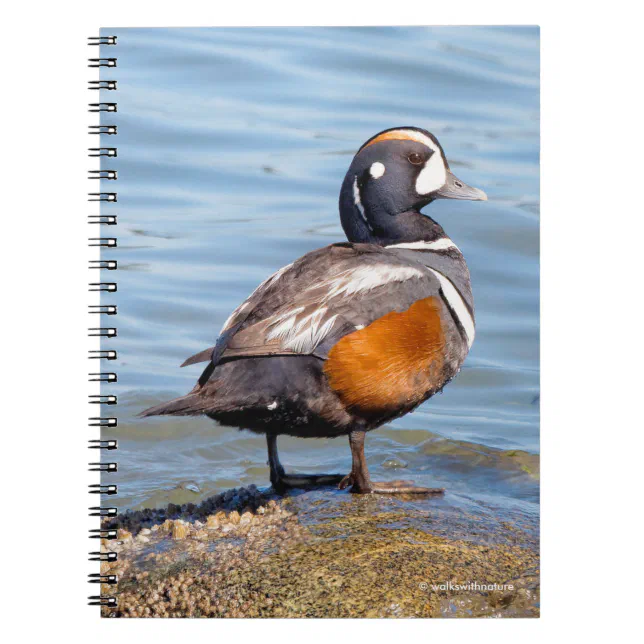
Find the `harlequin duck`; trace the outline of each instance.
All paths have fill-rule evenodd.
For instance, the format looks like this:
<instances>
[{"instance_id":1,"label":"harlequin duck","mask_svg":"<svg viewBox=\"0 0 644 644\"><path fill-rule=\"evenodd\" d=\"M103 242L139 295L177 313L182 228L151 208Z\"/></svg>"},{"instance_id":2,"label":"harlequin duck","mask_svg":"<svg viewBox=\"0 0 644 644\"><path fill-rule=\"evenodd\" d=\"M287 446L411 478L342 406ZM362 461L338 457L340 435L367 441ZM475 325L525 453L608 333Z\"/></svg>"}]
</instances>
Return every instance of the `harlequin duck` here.
<instances>
[{"instance_id":1,"label":"harlequin duck","mask_svg":"<svg viewBox=\"0 0 644 644\"><path fill-rule=\"evenodd\" d=\"M475 338L474 306L468 268L459 249L439 224L419 210L437 199L487 200L485 193L462 182L452 174L441 145L429 131L414 127L397 127L378 133L361 146L352 161L341 188L339 203L341 223L349 241L314 250L272 274L228 318L215 345L186 360L182 366L209 362L193 390L187 395L146 410L141 415L206 415L222 424L266 434L271 483L276 490L334 484L357 493L442 493L441 489L416 487L404 482L372 483L364 455L365 433L407 413L440 390L457 374ZM284 434L304 438L349 436L353 467L347 476L286 474L278 458L277 436Z\"/></svg>"}]
</instances>

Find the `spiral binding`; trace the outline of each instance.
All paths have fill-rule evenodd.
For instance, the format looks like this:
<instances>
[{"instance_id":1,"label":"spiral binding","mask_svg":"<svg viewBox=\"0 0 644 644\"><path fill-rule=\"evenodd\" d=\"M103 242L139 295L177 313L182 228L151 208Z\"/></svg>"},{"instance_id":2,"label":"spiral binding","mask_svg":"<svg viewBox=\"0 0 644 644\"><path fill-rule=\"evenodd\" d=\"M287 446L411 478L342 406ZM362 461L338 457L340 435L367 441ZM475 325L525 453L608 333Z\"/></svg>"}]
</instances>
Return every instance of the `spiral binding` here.
<instances>
[{"instance_id":1,"label":"spiral binding","mask_svg":"<svg viewBox=\"0 0 644 644\"><path fill-rule=\"evenodd\" d=\"M106 147L104 148L89 148L90 154L87 156L94 157L101 157L105 156L110 157L117 157L117 148L110 148Z\"/></svg>"},{"instance_id":2,"label":"spiral binding","mask_svg":"<svg viewBox=\"0 0 644 644\"><path fill-rule=\"evenodd\" d=\"M118 133L118 129L116 125L89 125L89 133L96 135L115 135Z\"/></svg>"},{"instance_id":3,"label":"spiral binding","mask_svg":"<svg viewBox=\"0 0 644 644\"><path fill-rule=\"evenodd\" d=\"M88 223L94 224L116 225L117 221L116 215L88 215Z\"/></svg>"},{"instance_id":4,"label":"spiral binding","mask_svg":"<svg viewBox=\"0 0 644 644\"><path fill-rule=\"evenodd\" d=\"M103 546L100 550L89 552L89 561L116 562L119 554L110 550L107 544L118 538L117 530L101 528L90 530L90 539L100 539ZM100 572L89 574L89 583L101 585L101 594L88 597L90 606L117 607L117 597L103 593L104 586L113 586L118 582L117 575ZM88 192L88 202L100 202L101 210L113 208L118 199L117 191ZM100 248L101 254L117 247L117 237L100 235L88 238L88 246ZM103 68L112 70L118 66L117 56L102 56L88 58L88 67L96 69ZM89 470L104 477L118 471L118 463L114 461L89 462ZM117 336L117 327L100 325L88 328L88 337L97 337L109 341ZM99 415L88 418L88 427L98 427L100 432L105 428L115 428L118 424L117 417ZM99 100L88 105L88 112L112 114L119 110L116 101ZM102 483L89 485L89 494L98 494L100 498L118 495L118 487L113 484L106 484L102 478ZM118 381L117 373L101 370L87 374L89 382L100 382L102 387ZM89 507L89 515L103 520L117 515L118 511L116 507L101 504ZM118 449L117 440L100 438L89 440L88 449L110 452ZM117 215L102 213L88 216L88 225L117 226ZM118 181L118 172L112 169L88 170L88 180ZM88 126L91 135L115 136L119 133L117 125L100 123ZM118 356L116 349L102 349L90 350L88 356L89 360L108 361L116 360ZM89 282L89 291L110 294L117 292L116 281L101 281ZM101 271L114 271L118 269L118 261L111 259L89 260L89 268ZM117 306L113 304L89 305L89 315L110 316L117 315ZM88 157L114 158L118 156L117 147L94 147L88 149ZM87 403L111 406L117 404L117 396L101 392L97 395L90 395ZM117 91L117 80L89 80L89 90ZM89 37L88 46L116 46L117 36Z\"/></svg>"},{"instance_id":5,"label":"spiral binding","mask_svg":"<svg viewBox=\"0 0 644 644\"><path fill-rule=\"evenodd\" d=\"M92 58L87 60L89 61L88 67L98 68L99 67L117 67L117 58Z\"/></svg>"},{"instance_id":6,"label":"spiral binding","mask_svg":"<svg viewBox=\"0 0 644 644\"><path fill-rule=\"evenodd\" d=\"M113 247L117 247L117 238L89 238L88 241L91 242L99 242L97 243L90 243L89 246Z\"/></svg>"},{"instance_id":7,"label":"spiral binding","mask_svg":"<svg viewBox=\"0 0 644 644\"><path fill-rule=\"evenodd\" d=\"M90 556L89 561L96 561L115 562L118 558L117 553L113 552L107 552L95 551L89 553Z\"/></svg>"},{"instance_id":8,"label":"spiral binding","mask_svg":"<svg viewBox=\"0 0 644 644\"><path fill-rule=\"evenodd\" d=\"M94 46L101 45L117 45L117 36L99 36L97 37L88 37L88 45Z\"/></svg>"},{"instance_id":9,"label":"spiral binding","mask_svg":"<svg viewBox=\"0 0 644 644\"><path fill-rule=\"evenodd\" d=\"M118 264L116 260L90 260L89 265L90 269L98 269L115 270L118 268Z\"/></svg>"},{"instance_id":10,"label":"spiral binding","mask_svg":"<svg viewBox=\"0 0 644 644\"><path fill-rule=\"evenodd\" d=\"M89 170L89 179L98 179L115 180L118 178L117 171L113 170Z\"/></svg>"},{"instance_id":11,"label":"spiral binding","mask_svg":"<svg viewBox=\"0 0 644 644\"><path fill-rule=\"evenodd\" d=\"M105 102L95 103L89 104L89 112L117 112L117 103Z\"/></svg>"},{"instance_id":12,"label":"spiral binding","mask_svg":"<svg viewBox=\"0 0 644 644\"><path fill-rule=\"evenodd\" d=\"M93 197L88 200L90 201L109 202L117 202L117 193L109 192L101 192L99 193L88 193L89 197Z\"/></svg>"},{"instance_id":13,"label":"spiral binding","mask_svg":"<svg viewBox=\"0 0 644 644\"><path fill-rule=\"evenodd\" d=\"M108 495L115 495L118 493L118 489L116 485L109 485L93 484L89 486L89 493L93 494Z\"/></svg>"},{"instance_id":14,"label":"spiral binding","mask_svg":"<svg viewBox=\"0 0 644 644\"><path fill-rule=\"evenodd\" d=\"M117 90L117 82L113 80L98 80L96 81L90 81L88 86L90 90L108 90L110 91Z\"/></svg>"},{"instance_id":15,"label":"spiral binding","mask_svg":"<svg viewBox=\"0 0 644 644\"><path fill-rule=\"evenodd\" d=\"M95 328L89 328L88 332L89 337L117 337L117 329L113 327L97 327Z\"/></svg>"}]
</instances>

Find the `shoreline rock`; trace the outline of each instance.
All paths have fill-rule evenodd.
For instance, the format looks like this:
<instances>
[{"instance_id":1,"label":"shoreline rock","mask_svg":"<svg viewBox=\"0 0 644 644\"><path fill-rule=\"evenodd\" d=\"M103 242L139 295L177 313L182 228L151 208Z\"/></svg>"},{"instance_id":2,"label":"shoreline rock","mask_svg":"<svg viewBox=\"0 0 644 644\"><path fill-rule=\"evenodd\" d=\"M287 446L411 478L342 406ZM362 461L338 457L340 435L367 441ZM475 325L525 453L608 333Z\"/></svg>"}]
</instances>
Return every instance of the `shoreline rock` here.
<instances>
[{"instance_id":1,"label":"shoreline rock","mask_svg":"<svg viewBox=\"0 0 644 644\"><path fill-rule=\"evenodd\" d=\"M410 511L364 503L350 506L348 510L325 514L320 522L306 522L299 508L306 496L277 498L252 486L226 491L201 503L129 512L105 521L103 526L118 529L118 540L102 542L102 550L118 552L118 562L100 564L102 573L117 574L119 584L101 587L104 594L117 596L117 608L102 607L102 615L109 617L535 617L539 615L538 551L532 539L516 527L499 523L495 528L501 538L497 544L482 543L455 528L455 539L413 526L408 520ZM470 584L507 586L501 590L463 591L461 587ZM323 513L319 504L312 512Z\"/></svg>"}]
</instances>

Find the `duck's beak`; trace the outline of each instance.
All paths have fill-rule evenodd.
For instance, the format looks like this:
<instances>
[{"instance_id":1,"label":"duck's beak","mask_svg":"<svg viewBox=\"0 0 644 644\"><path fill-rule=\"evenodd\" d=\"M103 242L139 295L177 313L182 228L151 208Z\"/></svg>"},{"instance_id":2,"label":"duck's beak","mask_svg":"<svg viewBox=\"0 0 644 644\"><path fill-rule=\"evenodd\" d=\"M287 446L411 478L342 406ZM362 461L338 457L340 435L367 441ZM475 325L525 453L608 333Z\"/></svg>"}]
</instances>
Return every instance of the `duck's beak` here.
<instances>
[{"instance_id":1,"label":"duck's beak","mask_svg":"<svg viewBox=\"0 0 644 644\"><path fill-rule=\"evenodd\" d=\"M487 197L486 193L479 189L469 186L457 178L452 172L448 170L446 183L440 189L434 193L436 199L437 198L467 200L475 200L486 201Z\"/></svg>"}]
</instances>

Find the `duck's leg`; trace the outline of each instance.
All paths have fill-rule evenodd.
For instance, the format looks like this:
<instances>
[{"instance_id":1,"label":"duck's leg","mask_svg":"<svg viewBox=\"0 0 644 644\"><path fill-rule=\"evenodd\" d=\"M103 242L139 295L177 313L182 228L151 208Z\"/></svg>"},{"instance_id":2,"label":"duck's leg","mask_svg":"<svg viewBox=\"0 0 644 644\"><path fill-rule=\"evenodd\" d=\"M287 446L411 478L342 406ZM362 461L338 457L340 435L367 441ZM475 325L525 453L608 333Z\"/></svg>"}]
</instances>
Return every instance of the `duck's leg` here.
<instances>
[{"instance_id":1,"label":"duck's leg","mask_svg":"<svg viewBox=\"0 0 644 644\"><path fill-rule=\"evenodd\" d=\"M340 490L351 486L351 492L363 494L377 493L382 494L415 494L436 495L445 493L443 488L431 488L417 487L406 481L394 481L386 483L375 483L371 481L364 453L365 431L353 431L348 435L352 454L352 471L339 484Z\"/></svg>"},{"instance_id":2,"label":"duck's leg","mask_svg":"<svg viewBox=\"0 0 644 644\"><path fill-rule=\"evenodd\" d=\"M268 462L270 469L270 477L271 483L276 491L281 492L289 488L307 488L321 486L337 485L344 478L343 475L337 474L305 475L307 474L286 474L279 460L277 445L277 436L273 435L267 434L268 458Z\"/></svg>"}]
</instances>

